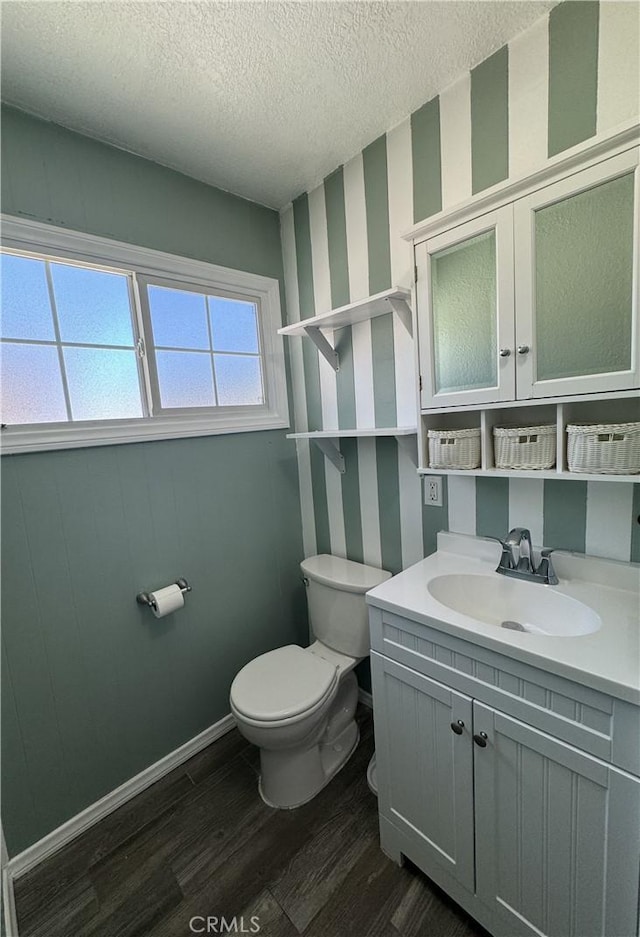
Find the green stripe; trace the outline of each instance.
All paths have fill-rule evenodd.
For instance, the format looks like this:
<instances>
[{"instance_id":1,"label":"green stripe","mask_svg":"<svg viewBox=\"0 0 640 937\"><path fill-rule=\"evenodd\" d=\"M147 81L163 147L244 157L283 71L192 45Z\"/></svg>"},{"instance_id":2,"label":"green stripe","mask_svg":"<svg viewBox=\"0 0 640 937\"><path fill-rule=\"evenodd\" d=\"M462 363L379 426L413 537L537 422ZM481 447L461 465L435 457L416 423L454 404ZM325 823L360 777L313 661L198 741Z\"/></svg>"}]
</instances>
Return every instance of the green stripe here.
<instances>
[{"instance_id":1,"label":"green stripe","mask_svg":"<svg viewBox=\"0 0 640 937\"><path fill-rule=\"evenodd\" d=\"M363 150L363 161L367 230L370 293L374 294L391 287L391 272L388 195L386 135L383 135Z\"/></svg>"},{"instance_id":2,"label":"green stripe","mask_svg":"<svg viewBox=\"0 0 640 937\"><path fill-rule=\"evenodd\" d=\"M391 437L377 437L376 442L376 458L382 567L396 575L402 568L401 526L400 513L398 457L396 440Z\"/></svg>"},{"instance_id":3,"label":"green stripe","mask_svg":"<svg viewBox=\"0 0 640 937\"><path fill-rule=\"evenodd\" d=\"M484 536L504 538L509 530L509 479L503 478L483 477L479 476L476 480L476 532L478 536Z\"/></svg>"},{"instance_id":4,"label":"green stripe","mask_svg":"<svg viewBox=\"0 0 640 937\"><path fill-rule=\"evenodd\" d=\"M293 202L294 225L300 312L301 319L312 317L316 314L313 283L313 273L308 196L303 194Z\"/></svg>"},{"instance_id":5,"label":"green stripe","mask_svg":"<svg viewBox=\"0 0 640 937\"><path fill-rule=\"evenodd\" d=\"M558 5L551 10L549 24L549 94L548 117L548 153L550 157L596 134L599 4L590 0L573 0Z\"/></svg>"},{"instance_id":6,"label":"green stripe","mask_svg":"<svg viewBox=\"0 0 640 937\"><path fill-rule=\"evenodd\" d=\"M307 318L315 315L315 309L308 199L305 193L293 202L298 289L299 293L301 318ZM310 443L310 461L317 553L330 553L331 551L325 468L325 458L315 445ZM322 415L318 352L310 341L305 340L302 344L306 397L307 420L309 430L322 429Z\"/></svg>"},{"instance_id":7,"label":"green stripe","mask_svg":"<svg viewBox=\"0 0 640 937\"><path fill-rule=\"evenodd\" d=\"M630 561L640 563L640 484L634 484L633 489L633 500L631 524L632 524L631 533L631 550Z\"/></svg>"},{"instance_id":8,"label":"green stripe","mask_svg":"<svg viewBox=\"0 0 640 937\"><path fill-rule=\"evenodd\" d=\"M423 555L427 556L437 551L437 532L448 530L448 493L447 476L442 476L442 497L443 503L441 507L437 507L424 504L423 487L425 483L424 478L421 487Z\"/></svg>"},{"instance_id":9,"label":"green stripe","mask_svg":"<svg viewBox=\"0 0 640 937\"><path fill-rule=\"evenodd\" d=\"M364 563L359 476L358 447L356 438L342 438L339 443L345 462L346 470L342 477L342 496L346 543L346 554L348 559L360 563Z\"/></svg>"},{"instance_id":10,"label":"green stripe","mask_svg":"<svg viewBox=\"0 0 640 937\"><path fill-rule=\"evenodd\" d=\"M329 266L332 308L337 308L350 302L345 205L343 171L341 167L325 179L324 184L328 240Z\"/></svg>"},{"instance_id":11,"label":"green stripe","mask_svg":"<svg viewBox=\"0 0 640 937\"><path fill-rule=\"evenodd\" d=\"M474 194L507 178L508 174L508 47L504 46L499 50L471 71L471 93L472 169L472 190Z\"/></svg>"},{"instance_id":12,"label":"green stripe","mask_svg":"<svg viewBox=\"0 0 640 937\"><path fill-rule=\"evenodd\" d=\"M436 97L411 115L412 164L413 180L413 214L414 222L418 222L442 210L441 173L440 117L439 97Z\"/></svg>"},{"instance_id":13,"label":"green stripe","mask_svg":"<svg viewBox=\"0 0 640 937\"><path fill-rule=\"evenodd\" d=\"M339 429L352 429L356 427L355 379L352 340L352 330L350 326L334 332L335 347L339 355L340 366L336 376Z\"/></svg>"},{"instance_id":14,"label":"green stripe","mask_svg":"<svg viewBox=\"0 0 640 937\"><path fill-rule=\"evenodd\" d=\"M330 531L327 499L325 458L321 451L313 443L309 443L310 447L310 460L316 540L316 549L318 554L331 553ZM329 466L329 470L333 470L333 466Z\"/></svg>"},{"instance_id":15,"label":"green stripe","mask_svg":"<svg viewBox=\"0 0 640 937\"><path fill-rule=\"evenodd\" d=\"M397 425L397 415L395 381L395 366L393 324L392 314L377 317L371 321L371 329L374 403L375 423L376 427L387 427Z\"/></svg>"},{"instance_id":16,"label":"green stripe","mask_svg":"<svg viewBox=\"0 0 640 937\"><path fill-rule=\"evenodd\" d=\"M543 538L546 547L585 553L586 539L587 483L578 481L569 482L549 479L544 481L543 517L544 521Z\"/></svg>"}]
</instances>

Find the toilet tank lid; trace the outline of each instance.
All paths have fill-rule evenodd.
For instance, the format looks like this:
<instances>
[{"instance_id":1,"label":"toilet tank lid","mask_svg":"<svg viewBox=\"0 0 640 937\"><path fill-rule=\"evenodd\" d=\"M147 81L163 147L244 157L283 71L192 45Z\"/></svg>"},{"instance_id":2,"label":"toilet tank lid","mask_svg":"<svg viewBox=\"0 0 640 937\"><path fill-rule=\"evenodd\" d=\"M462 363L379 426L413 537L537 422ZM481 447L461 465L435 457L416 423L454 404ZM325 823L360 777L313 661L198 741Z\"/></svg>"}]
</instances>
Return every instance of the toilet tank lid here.
<instances>
[{"instance_id":1,"label":"toilet tank lid","mask_svg":"<svg viewBox=\"0 0 640 937\"><path fill-rule=\"evenodd\" d=\"M392 574L387 571L328 554L323 554L306 558L300 564L303 574L311 580L345 591L360 593L364 593L390 578Z\"/></svg>"}]
</instances>

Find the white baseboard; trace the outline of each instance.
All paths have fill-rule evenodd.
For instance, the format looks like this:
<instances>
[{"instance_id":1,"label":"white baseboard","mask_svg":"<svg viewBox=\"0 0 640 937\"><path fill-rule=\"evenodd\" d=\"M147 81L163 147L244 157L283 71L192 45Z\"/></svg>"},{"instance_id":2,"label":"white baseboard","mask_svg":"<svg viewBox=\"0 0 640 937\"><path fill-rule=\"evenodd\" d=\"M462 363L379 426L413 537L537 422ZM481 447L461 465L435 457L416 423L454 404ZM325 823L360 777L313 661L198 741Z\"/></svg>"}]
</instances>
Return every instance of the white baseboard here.
<instances>
[{"instance_id":1,"label":"white baseboard","mask_svg":"<svg viewBox=\"0 0 640 937\"><path fill-rule=\"evenodd\" d=\"M373 708L373 702L371 693L359 687L358 696L359 700L361 703L369 708Z\"/></svg>"},{"instance_id":2,"label":"white baseboard","mask_svg":"<svg viewBox=\"0 0 640 937\"><path fill-rule=\"evenodd\" d=\"M8 861L3 872L3 888L5 872L10 880L9 885L12 894L12 881L29 871L39 863L134 797L204 748L235 727L235 718L229 714L184 744L145 769L108 794ZM7 937L17 937L17 930L7 932Z\"/></svg>"}]
</instances>

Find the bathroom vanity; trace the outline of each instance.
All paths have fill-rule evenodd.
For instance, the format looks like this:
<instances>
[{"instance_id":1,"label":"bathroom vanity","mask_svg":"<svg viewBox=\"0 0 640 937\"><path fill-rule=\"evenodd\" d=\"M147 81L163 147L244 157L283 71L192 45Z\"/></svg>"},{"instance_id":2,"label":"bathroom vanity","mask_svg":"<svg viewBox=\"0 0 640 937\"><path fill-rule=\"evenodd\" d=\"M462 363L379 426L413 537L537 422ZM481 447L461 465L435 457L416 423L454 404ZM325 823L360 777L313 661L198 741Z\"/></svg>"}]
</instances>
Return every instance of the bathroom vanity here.
<instances>
[{"instance_id":1,"label":"bathroom vanity","mask_svg":"<svg viewBox=\"0 0 640 937\"><path fill-rule=\"evenodd\" d=\"M405 855L495 936L538 935L562 937L631 937L638 934L640 863L640 672L639 567L563 553L553 553L559 586L512 582L495 573L501 547L492 541L441 532L436 553L368 593L381 843L383 851L400 863Z\"/></svg>"}]
</instances>

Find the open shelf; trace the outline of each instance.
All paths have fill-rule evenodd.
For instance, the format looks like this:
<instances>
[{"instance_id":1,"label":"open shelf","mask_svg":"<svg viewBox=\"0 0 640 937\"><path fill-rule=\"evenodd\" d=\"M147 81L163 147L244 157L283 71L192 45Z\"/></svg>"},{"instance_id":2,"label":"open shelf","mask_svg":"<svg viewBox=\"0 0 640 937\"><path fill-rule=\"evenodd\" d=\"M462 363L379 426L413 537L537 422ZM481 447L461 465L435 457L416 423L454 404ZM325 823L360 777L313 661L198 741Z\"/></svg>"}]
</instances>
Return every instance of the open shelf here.
<instances>
[{"instance_id":1,"label":"open shelf","mask_svg":"<svg viewBox=\"0 0 640 937\"><path fill-rule=\"evenodd\" d=\"M417 471L422 475L465 475L495 477L514 477L582 481L600 481L640 483L640 474L610 474L590 472L572 472L568 470L566 426L570 423L618 423L639 421L640 415L640 397L637 390L559 398L502 402L475 408L442 408L421 411L419 434L420 464ZM494 465L493 427L499 425L535 425L556 424L556 464L553 468L541 470L523 469L498 469ZM429 429L451 429L480 428L481 465L476 469L433 468L429 465L428 434Z\"/></svg>"},{"instance_id":2,"label":"open shelf","mask_svg":"<svg viewBox=\"0 0 640 937\"><path fill-rule=\"evenodd\" d=\"M399 445L408 455L416 467L418 466L417 427L377 427L342 430L326 430L286 434L288 439L307 439L314 443L342 475L346 470L345 462L336 440L343 438L384 437L395 437Z\"/></svg>"},{"instance_id":3,"label":"open shelf","mask_svg":"<svg viewBox=\"0 0 640 937\"><path fill-rule=\"evenodd\" d=\"M281 328L277 331L280 335L309 337L334 370L339 370L339 356L324 334L322 330L335 330L386 314L395 312L409 333L413 333L410 302L411 295L409 290L401 288L392 288L366 298Z\"/></svg>"}]
</instances>

